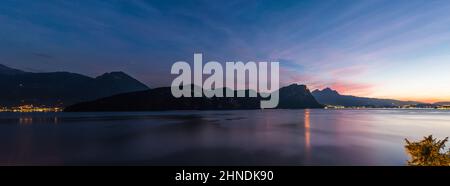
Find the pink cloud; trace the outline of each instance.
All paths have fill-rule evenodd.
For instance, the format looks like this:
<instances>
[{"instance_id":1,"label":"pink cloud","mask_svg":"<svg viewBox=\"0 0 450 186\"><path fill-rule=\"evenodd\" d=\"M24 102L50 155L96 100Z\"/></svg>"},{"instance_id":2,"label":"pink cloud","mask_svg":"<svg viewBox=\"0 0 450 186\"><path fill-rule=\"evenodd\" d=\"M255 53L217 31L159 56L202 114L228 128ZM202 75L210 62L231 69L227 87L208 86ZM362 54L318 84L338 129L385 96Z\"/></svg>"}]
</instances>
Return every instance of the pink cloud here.
<instances>
[{"instance_id":1,"label":"pink cloud","mask_svg":"<svg viewBox=\"0 0 450 186\"><path fill-rule=\"evenodd\" d=\"M374 85L365 83L348 82L344 81L337 81L330 84L330 88L331 88L337 91L341 94L347 95L364 96L370 95L373 91Z\"/></svg>"},{"instance_id":2,"label":"pink cloud","mask_svg":"<svg viewBox=\"0 0 450 186\"><path fill-rule=\"evenodd\" d=\"M346 67L338 68L330 70L330 75L336 78L344 77L355 76L363 74L366 72L368 67L365 65L353 65Z\"/></svg>"},{"instance_id":3,"label":"pink cloud","mask_svg":"<svg viewBox=\"0 0 450 186\"><path fill-rule=\"evenodd\" d=\"M353 75L364 72L365 67L360 66L351 67L338 69L328 72L333 78L329 79L324 79L322 75L305 73L300 73L289 69L283 68L280 69L280 78L282 86L288 85L293 83L306 84L310 90L319 89L323 89L328 87L338 91L339 93L343 94L359 96L367 96L374 92L373 91L375 85L368 83L356 82L349 80L338 78L345 73L347 78L349 74Z\"/></svg>"}]
</instances>

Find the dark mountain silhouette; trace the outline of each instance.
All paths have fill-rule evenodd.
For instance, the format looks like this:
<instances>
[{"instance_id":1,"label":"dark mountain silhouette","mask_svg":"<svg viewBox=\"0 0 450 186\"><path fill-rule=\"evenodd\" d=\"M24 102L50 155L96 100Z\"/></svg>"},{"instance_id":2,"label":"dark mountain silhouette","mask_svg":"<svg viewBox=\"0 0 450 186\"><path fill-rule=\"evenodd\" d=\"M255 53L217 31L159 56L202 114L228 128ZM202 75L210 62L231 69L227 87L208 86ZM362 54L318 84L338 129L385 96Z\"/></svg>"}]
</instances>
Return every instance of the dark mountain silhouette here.
<instances>
[{"instance_id":1,"label":"dark mountain silhouette","mask_svg":"<svg viewBox=\"0 0 450 186\"><path fill-rule=\"evenodd\" d=\"M203 97L186 97L176 98L172 96L171 89L170 87L165 87L148 90L121 94L92 101L76 104L68 107L64 110L69 112L92 111L143 111L166 110L229 110L252 109L260 109L260 105L261 97L244 97L240 98L236 97L215 97L211 98ZM277 108L286 109L319 108L324 108L314 98L306 87L307 86L294 84L289 86L279 89L280 97L280 101ZM250 92L246 89L246 93Z\"/></svg>"},{"instance_id":2,"label":"dark mountain silhouette","mask_svg":"<svg viewBox=\"0 0 450 186\"><path fill-rule=\"evenodd\" d=\"M91 100L120 93L144 90L149 88L135 79L122 72L118 72L106 73L98 77L93 78L78 74L66 72L34 73L12 69L0 64L0 87L3 89L0 93L0 105L7 106L15 106L21 104L52 105L59 105L63 106L73 104L79 102Z\"/></svg>"},{"instance_id":3,"label":"dark mountain silhouette","mask_svg":"<svg viewBox=\"0 0 450 186\"><path fill-rule=\"evenodd\" d=\"M390 99L381 99L373 98L359 97L347 95L341 95L336 91L329 88L326 88L322 90L315 90L311 93L316 99L319 103L327 105L336 105L350 107L364 106L373 107L394 107L408 105L418 105L423 103L412 101L402 101Z\"/></svg>"},{"instance_id":4,"label":"dark mountain silhouette","mask_svg":"<svg viewBox=\"0 0 450 186\"><path fill-rule=\"evenodd\" d=\"M13 75L26 73L23 71L11 68L8 67L1 64L0 65L0 75Z\"/></svg>"},{"instance_id":5,"label":"dark mountain silhouette","mask_svg":"<svg viewBox=\"0 0 450 186\"><path fill-rule=\"evenodd\" d=\"M279 89L280 95L280 99L279 103L278 108L288 109L307 108L323 108L323 106L318 102L316 100L306 86L307 85L301 85L294 84L287 86Z\"/></svg>"},{"instance_id":6,"label":"dark mountain silhouette","mask_svg":"<svg viewBox=\"0 0 450 186\"><path fill-rule=\"evenodd\" d=\"M437 102L435 103L433 104L435 105L450 105L450 102Z\"/></svg>"}]
</instances>

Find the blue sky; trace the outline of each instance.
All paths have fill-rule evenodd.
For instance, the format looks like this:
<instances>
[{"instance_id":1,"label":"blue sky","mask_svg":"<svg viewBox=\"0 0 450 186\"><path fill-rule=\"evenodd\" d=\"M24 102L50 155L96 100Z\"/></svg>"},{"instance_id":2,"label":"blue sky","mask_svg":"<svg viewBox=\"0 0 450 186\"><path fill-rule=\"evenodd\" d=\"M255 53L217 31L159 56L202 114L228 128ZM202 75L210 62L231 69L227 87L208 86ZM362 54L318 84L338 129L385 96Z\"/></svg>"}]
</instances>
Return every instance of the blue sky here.
<instances>
[{"instance_id":1,"label":"blue sky","mask_svg":"<svg viewBox=\"0 0 450 186\"><path fill-rule=\"evenodd\" d=\"M164 1L124 0L120 1L82 0L67 1L53 0L42 1L28 0L1 0L0 5L0 64L35 72L68 71L96 76L108 71L124 71L152 87L169 85L173 77L169 75L171 66L176 60L193 61L193 52L203 52L205 60L216 60L222 62L233 60L250 61L281 61L281 84L298 83L307 84L311 89L331 87L345 94L408 100L435 101L450 100L450 2L445 0L374 0L281 1L273 0L246 0Z\"/></svg>"}]
</instances>

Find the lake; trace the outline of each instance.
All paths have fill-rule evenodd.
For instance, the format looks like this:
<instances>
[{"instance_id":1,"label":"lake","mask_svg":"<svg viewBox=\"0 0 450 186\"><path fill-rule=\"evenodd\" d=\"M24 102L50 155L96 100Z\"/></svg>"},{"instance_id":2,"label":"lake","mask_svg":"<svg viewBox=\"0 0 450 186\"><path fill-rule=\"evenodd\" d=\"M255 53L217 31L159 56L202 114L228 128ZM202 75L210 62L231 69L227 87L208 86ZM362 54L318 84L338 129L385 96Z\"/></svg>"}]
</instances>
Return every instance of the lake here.
<instances>
[{"instance_id":1,"label":"lake","mask_svg":"<svg viewBox=\"0 0 450 186\"><path fill-rule=\"evenodd\" d=\"M416 140L430 134L441 139L450 135L450 111L440 110L396 109L338 110L309 109L305 110L250 110L228 111L195 111L88 113L0 113L0 165L293 165L404 165L409 158L404 149L404 138Z\"/></svg>"}]
</instances>

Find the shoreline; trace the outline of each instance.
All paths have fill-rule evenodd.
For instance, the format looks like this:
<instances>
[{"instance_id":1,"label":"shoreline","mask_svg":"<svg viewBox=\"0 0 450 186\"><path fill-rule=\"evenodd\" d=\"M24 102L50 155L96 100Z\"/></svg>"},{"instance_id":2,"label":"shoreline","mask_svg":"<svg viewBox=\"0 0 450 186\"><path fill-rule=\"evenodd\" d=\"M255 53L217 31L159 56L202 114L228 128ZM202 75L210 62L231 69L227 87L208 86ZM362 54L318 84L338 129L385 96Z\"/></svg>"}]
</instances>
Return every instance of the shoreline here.
<instances>
[{"instance_id":1,"label":"shoreline","mask_svg":"<svg viewBox=\"0 0 450 186\"><path fill-rule=\"evenodd\" d=\"M75 112L67 111L32 111L23 112L17 111L0 111L0 113L106 113L110 112L111 113L128 112L132 113L145 112L173 112L194 111L245 111L262 110L260 111L269 110L429 110L446 111L450 111L450 109L430 108L303 108L299 109L201 109L179 110L135 110L113 111L77 111Z\"/></svg>"}]
</instances>

